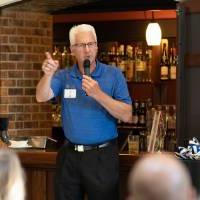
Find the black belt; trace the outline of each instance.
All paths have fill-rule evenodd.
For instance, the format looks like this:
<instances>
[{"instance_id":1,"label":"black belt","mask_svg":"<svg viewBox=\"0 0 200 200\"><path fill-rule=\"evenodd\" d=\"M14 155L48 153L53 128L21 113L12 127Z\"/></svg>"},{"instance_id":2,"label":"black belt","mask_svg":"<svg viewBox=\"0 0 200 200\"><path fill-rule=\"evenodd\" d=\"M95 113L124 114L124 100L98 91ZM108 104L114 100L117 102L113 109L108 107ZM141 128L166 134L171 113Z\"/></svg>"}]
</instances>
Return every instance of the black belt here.
<instances>
[{"instance_id":1,"label":"black belt","mask_svg":"<svg viewBox=\"0 0 200 200\"><path fill-rule=\"evenodd\" d=\"M116 144L117 140L115 139L108 141L107 142L95 145L88 145L74 144L70 142L67 143L67 146L78 152L83 152L89 150L97 150L102 148L107 147L111 145Z\"/></svg>"}]
</instances>

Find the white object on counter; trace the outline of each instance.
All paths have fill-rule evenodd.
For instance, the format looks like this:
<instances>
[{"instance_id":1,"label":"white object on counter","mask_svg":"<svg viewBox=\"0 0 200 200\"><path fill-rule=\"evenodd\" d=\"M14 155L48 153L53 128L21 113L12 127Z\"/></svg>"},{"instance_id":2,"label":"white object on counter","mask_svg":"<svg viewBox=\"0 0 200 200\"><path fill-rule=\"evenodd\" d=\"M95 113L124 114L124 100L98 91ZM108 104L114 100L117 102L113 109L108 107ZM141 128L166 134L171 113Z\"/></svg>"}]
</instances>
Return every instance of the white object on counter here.
<instances>
[{"instance_id":1,"label":"white object on counter","mask_svg":"<svg viewBox=\"0 0 200 200\"><path fill-rule=\"evenodd\" d=\"M12 143L8 146L11 148L31 148L32 146L28 144L28 140L18 141L13 140L9 140L10 143Z\"/></svg>"}]
</instances>

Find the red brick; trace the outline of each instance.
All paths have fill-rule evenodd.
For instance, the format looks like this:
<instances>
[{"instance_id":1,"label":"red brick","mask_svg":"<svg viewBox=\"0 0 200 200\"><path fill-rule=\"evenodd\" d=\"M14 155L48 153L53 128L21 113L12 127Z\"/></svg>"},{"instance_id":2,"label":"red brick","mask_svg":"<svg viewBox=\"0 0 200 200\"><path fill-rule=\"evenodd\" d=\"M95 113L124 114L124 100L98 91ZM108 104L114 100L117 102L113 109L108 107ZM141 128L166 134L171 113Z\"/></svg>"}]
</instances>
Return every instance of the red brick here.
<instances>
[{"instance_id":1,"label":"red brick","mask_svg":"<svg viewBox=\"0 0 200 200\"><path fill-rule=\"evenodd\" d=\"M33 47L33 52L36 53L43 53L41 54L45 53L46 49L46 47L42 46L37 46Z\"/></svg>"},{"instance_id":2,"label":"red brick","mask_svg":"<svg viewBox=\"0 0 200 200\"><path fill-rule=\"evenodd\" d=\"M21 113L23 114L20 113L18 114L16 114L16 120L19 121L30 121L31 119L31 114L26 113L28 114Z\"/></svg>"},{"instance_id":3,"label":"red brick","mask_svg":"<svg viewBox=\"0 0 200 200\"><path fill-rule=\"evenodd\" d=\"M17 86L24 87L33 87L34 85L33 81L31 80L17 80Z\"/></svg>"},{"instance_id":4,"label":"red brick","mask_svg":"<svg viewBox=\"0 0 200 200\"><path fill-rule=\"evenodd\" d=\"M40 44L44 45L48 45L53 43L52 38L50 37L42 37L41 40ZM52 49L49 45L49 50L51 50Z\"/></svg>"},{"instance_id":5,"label":"red brick","mask_svg":"<svg viewBox=\"0 0 200 200\"><path fill-rule=\"evenodd\" d=\"M15 122L15 129L23 129L24 127L24 123L22 122Z\"/></svg>"},{"instance_id":6,"label":"red brick","mask_svg":"<svg viewBox=\"0 0 200 200\"><path fill-rule=\"evenodd\" d=\"M9 19L9 21L8 25L11 26L24 26L24 20L20 19Z\"/></svg>"},{"instance_id":7,"label":"red brick","mask_svg":"<svg viewBox=\"0 0 200 200\"><path fill-rule=\"evenodd\" d=\"M17 32L15 27L10 28L12 27L1 27L0 32L2 34L9 35L13 35L17 33L15 32Z\"/></svg>"},{"instance_id":8,"label":"red brick","mask_svg":"<svg viewBox=\"0 0 200 200\"><path fill-rule=\"evenodd\" d=\"M32 46L27 46L23 45L22 47L22 45L18 45L17 48L17 52L28 53L32 52Z\"/></svg>"},{"instance_id":9,"label":"red brick","mask_svg":"<svg viewBox=\"0 0 200 200\"><path fill-rule=\"evenodd\" d=\"M8 96L6 97L1 97L0 99L0 103L3 104L14 104L16 100L14 99L16 98L12 98Z\"/></svg>"},{"instance_id":10,"label":"red brick","mask_svg":"<svg viewBox=\"0 0 200 200\"><path fill-rule=\"evenodd\" d=\"M6 71L0 71L0 79L2 79L5 78L3 79L8 78L8 72Z\"/></svg>"},{"instance_id":11,"label":"red brick","mask_svg":"<svg viewBox=\"0 0 200 200\"><path fill-rule=\"evenodd\" d=\"M34 20L25 20L25 27L31 27L31 28L35 27L39 27L39 22Z\"/></svg>"},{"instance_id":12,"label":"red brick","mask_svg":"<svg viewBox=\"0 0 200 200\"><path fill-rule=\"evenodd\" d=\"M8 26L8 18L0 18L0 24L1 28L3 26Z\"/></svg>"},{"instance_id":13,"label":"red brick","mask_svg":"<svg viewBox=\"0 0 200 200\"><path fill-rule=\"evenodd\" d=\"M39 128L48 128L52 127L52 121L39 121Z\"/></svg>"},{"instance_id":14,"label":"red brick","mask_svg":"<svg viewBox=\"0 0 200 200\"><path fill-rule=\"evenodd\" d=\"M23 95L23 88L9 88L8 91L8 95L11 96L16 96Z\"/></svg>"},{"instance_id":15,"label":"red brick","mask_svg":"<svg viewBox=\"0 0 200 200\"><path fill-rule=\"evenodd\" d=\"M34 62L39 62L40 60L40 59L39 55L31 54L26 54L24 59L25 61Z\"/></svg>"},{"instance_id":16,"label":"red brick","mask_svg":"<svg viewBox=\"0 0 200 200\"><path fill-rule=\"evenodd\" d=\"M9 54L9 60L12 61L23 61L24 59L24 55L20 53L21 54Z\"/></svg>"},{"instance_id":17,"label":"red brick","mask_svg":"<svg viewBox=\"0 0 200 200\"><path fill-rule=\"evenodd\" d=\"M38 121L27 121L25 122L24 123L24 128L38 128Z\"/></svg>"},{"instance_id":18,"label":"red brick","mask_svg":"<svg viewBox=\"0 0 200 200\"><path fill-rule=\"evenodd\" d=\"M17 28L16 33L19 35L24 35L24 36L28 35L32 35L32 29L28 28Z\"/></svg>"},{"instance_id":19,"label":"red brick","mask_svg":"<svg viewBox=\"0 0 200 200\"><path fill-rule=\"evenodd\" d=\"M0 44L7 43L8 43L8 36L7 35L5 36L0 36Z\"/></svg>"},{"instance_id":20,"label":"red brick","mask_svg":"<svg viewBox=\"0 0 200 200\"><path fill-rule=\"evenodd\" d=\"M17 63L17 69L26 70L32 70L32 66L33 64L29 62L19 62L21 63Z\"/></svg>"},{"instance_id":21,"label":"red brick","mask_svg":"<svg viewBox=\"0 0 200 200\"><path fill-rule=\"evenodd\" d=\"M6 17L12 18L16 18L17 14L16 16L16 12L11 11L7 10L2 10L1 15L1 16Z\"/></svg>"},{"instance_id":22,"label":"red brick","mask_svg":"<svg viewBox=\"0 0 200 200\"><path fill-rule=\"evenodd\" d=\"M1 45L1 52L16 52L16 46L12 45L8 44L10 45Z\"/></svg>"},{"instance_id":23,"label":"red brick","mask_svg":"<svg viewBox=\"0 0 200 200\"><path fill-rule=\"evenodd\" d=\"M40 112L51 112L52 108L52 105L50 104L46 104L42 103L44 104L40 104Z\"/></svg>"},{"instance_id":24,"label":"red brick","mask_svg":"<svg viewBox=\"0 0 200 200\"><path fill-rule=\"evenodd\" d=\"M32 119L35 120L36 120L40 121L47 120L47 116L46 113L33 113L32 115Z\"/></svg>"},{"instance_id":25,"label":"red brick","mask_svg":"<svg viewBox=\"0 0 200 200\"><path fill-rule=\"evenodd\" d=\"M34 97L36 93L36 89L34 88L25 88L24 96L25 95L34 95Z\"/></svg>"},{"instance_id":26,"label":"red brick","mask_svg":"<svg viewBox=\"0 0 200 200\"><path fill-rule=\"evenodd\" d=\"M0 104L0 111L1 115L3 113L8 113L8 106L4 104Z\"/></svg>"},{"instance_id":27,"label":"red brick","mask_svg":"<svg viewBox=\"0 0 200 200\"><path fill-rule=\"evenodd\" d=\"M12 43L22 44L26 41L25 40L24 36L9 36L9 42Z\"/></svg>"},{"instance_id":28,"label":"red brick","mask_svg":"<svg viewBox=\"0 0 200 200\"><path fill-rule=\"evenodd\" d=\"M31 70L27 71L24 71L24 78L35 78L39 79L40 77L40 72L35 70Z\"/></svg>"},{"instance_id":29,"label":"red brick","mask_svg":"<svg viewBox=\"0 0 200 200\"><path fill-rule=\"evenodd\" d=\"M1 63L3 61L8 61L9 56L7 56L9 55L5 53L1 53L0 55L0 59Z\"/></svg>"},{"instance_id":30,"label":"red brick","mask_svg":"<svg viewBox=\"0 0 200 200\"><path fill-rule=\"evenodd\" d=\"M0 86L0 100L1 98L1 96L7 96L8 94L8 88L1 88ZM1 82L0 80L0 84L1 86ZM1 100L0 101L1 103Z\"/></svg>"},{"instance_id":31,"label":"red brick","mask_svg":"<svg viewBox=\"0 0 200 200\"><path fill-rule=\"evenodd\" d=\"M26 112L30 113L39 112L39 105L35 105L31 104L33 105L24 105L24 110L25 114Z\"/></svg>"},{"instance_id":32,"label":"red brick","mask_svg":"<svg viewBox=\"0 0 200 200\"><path fill-rule=\"evenodd\" d=\"M12 87L16 86L16 80L0 80L1 86L2 87Z\"/></svg>"},{"instance_id":33,"label":"red brick","mask_svg":"<svg viewBox=\"0 0 200 200\"><path fill-rule=\"evenodd\" d=\"M8 73L8 77L11 78L23 78L23 71L9 71Z\"/></svg>"},{"instance_id":34,"label":"red brick","mask_svg":"<svg viewBox=\"0 0 200 200\"><path fill-rule=\"evenodd\" d=\"M52 21L40 21L40 27L43 28L48 28L52 26Z\"/></svg>"},{"instance_id":35,"label":"red brick","mask_svg":"<svg viewBox=\"0 0 200 200\"><path fill-rule=\"evenodd\" d=\"M10 62L1 62L1 70L7 69L5 70L11 70L16 69L16 63Z\"/></svg>"},{"instance_id":36,"label":"red brick","mask_svg":"<svg viewBox=\"0 0 200 200\"><path fill-rule=\"evenodd\" d=\"M9 105L8 108L9 112L20 113L18 112L23 112L24 111L23 106L24 105Z\"/></svg>"},{"instance_id":37,"label":"red brick","mask_svg":"<svg viewBox=\"0 0 200 200\"><path fill-rule=\"evenodd\" d=\"M33 63L33 69L36 70L41 70L42 68L42 63L40 62L38 63Z\"/></svg>"},{"instance_id":38,"label":"red brick","mask_svg":"<svg viewBox=\"0 0 200 200\"><path fill-rule=\"evenodd\" d=\"M26 37L25 39L25 43L28 44L34 44L38 45L40 41L40 38Z\"/></svg>"}]
</instances>

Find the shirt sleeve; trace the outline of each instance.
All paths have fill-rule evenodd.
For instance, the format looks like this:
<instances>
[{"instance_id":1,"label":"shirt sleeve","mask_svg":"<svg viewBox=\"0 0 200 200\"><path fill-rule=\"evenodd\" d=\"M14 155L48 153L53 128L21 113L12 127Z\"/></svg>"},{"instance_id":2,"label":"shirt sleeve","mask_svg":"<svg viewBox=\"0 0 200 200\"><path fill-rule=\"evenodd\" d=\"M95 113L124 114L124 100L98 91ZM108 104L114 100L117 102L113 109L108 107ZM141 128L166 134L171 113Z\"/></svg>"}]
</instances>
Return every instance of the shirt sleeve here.
<instances>
[{"instance_id":1,"label":"shirt sleeve","mask_svg":"<svg viewBox=\"0 0 200 200\"><path fill-rule=\"evenodd\" d=\"M62 81L63 77L63 71L59 70L61 71L56 72L53 77L51 81L51 88L53 92L54 96L55 97L61 95L62 89L63 85L62 87L63 79Z\"/></svg>"},{"instance_id":2,"label":"shirt sleeve","mask_svg":"<svg viewBox=\"0 0 200 200\"><path fill-rule=\"evenodd\" d=\"M132 101L130 96L129 93L126 80L124 76L121 71L122 70L117 69L116 72L115 84L114 89L114 99L121 101L128 104L132 104Z\"/></svg>"}]
</instances>

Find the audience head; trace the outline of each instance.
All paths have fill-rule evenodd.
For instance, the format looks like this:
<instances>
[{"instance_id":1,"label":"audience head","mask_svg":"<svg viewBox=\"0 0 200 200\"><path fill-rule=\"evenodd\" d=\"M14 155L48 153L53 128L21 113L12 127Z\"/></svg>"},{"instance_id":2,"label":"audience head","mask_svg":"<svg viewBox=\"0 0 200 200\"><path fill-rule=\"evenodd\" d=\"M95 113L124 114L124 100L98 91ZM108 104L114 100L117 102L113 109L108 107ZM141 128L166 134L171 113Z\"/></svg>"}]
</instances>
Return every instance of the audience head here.
<instances>
[{"instance_id":1,"label":"audience head","mask_svg":"<svg viewBox=\"0 0 200 200\"><path fill-rule=\"evenodd\" d=\"M24 175L24 174L19 160L16 154L10 150L2 150L4 149L0 150L0 200L24 200L25 198Z\"/></svg>"},{"instance_id":2,"label":"audience head","mask_svg":"<svg viewBox=\"0 0 200 200\"><path fill-rule=\"evenodd\" d=\"M196 200L196 195L195 191L192 186L191 179L189 173L184 165L177 159L173 156L168 154L155 153L157 154L150 154L143 157L137 162L135 166L132 170L129 177L129 200L180 200Z\"/></svg>"}]
</instances>

